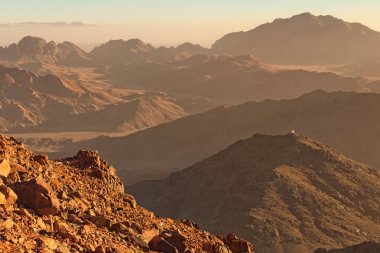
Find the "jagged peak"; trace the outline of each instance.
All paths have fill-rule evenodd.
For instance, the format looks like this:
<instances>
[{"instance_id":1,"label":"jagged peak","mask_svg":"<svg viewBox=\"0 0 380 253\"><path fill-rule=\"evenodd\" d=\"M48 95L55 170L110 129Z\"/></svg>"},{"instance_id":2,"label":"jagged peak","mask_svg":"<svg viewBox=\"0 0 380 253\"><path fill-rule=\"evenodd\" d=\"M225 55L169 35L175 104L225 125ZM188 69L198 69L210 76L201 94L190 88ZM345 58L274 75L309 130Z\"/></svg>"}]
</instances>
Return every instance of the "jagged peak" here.
<instances>
[{"instance_id":1,"label":"jagged peak","mask_svg":"<svg viewBox=\"0 0 380 253\"><path fill-rule=\"evenodd\" d=\"M127 40L120 39L116 40L111 40L95 48L94 51L96 48L109 47L119 47L124 48L122 47L134 48L141 47L154 48L149 44L147 44L142 41L142 40L135 38Z\"/></svg>"}]
</instances>

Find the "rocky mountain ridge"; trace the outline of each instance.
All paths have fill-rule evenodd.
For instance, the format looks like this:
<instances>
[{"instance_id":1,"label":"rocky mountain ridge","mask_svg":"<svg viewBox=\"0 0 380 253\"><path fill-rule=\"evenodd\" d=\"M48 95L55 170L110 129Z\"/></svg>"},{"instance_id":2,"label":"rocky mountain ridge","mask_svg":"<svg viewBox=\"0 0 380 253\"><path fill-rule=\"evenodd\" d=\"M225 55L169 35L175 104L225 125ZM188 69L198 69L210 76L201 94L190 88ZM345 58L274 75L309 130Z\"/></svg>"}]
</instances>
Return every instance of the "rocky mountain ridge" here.
<instances>
[{"instance_id":1,"label":"rocky mountain ridge","mask_svg":"<svg viewBox=\"0 0 380 253\"><path fill-rule=\"evenodd\" d=\"M123 185L116 174L116 170L101 159L96 152L86 151L80 151L74 156L70 158L57 160L49 160L47 156L34 154L12 138L0 136L0 175L2 179L0 183L0 234L1 238L0 247L1 252L42 252L47 253L56 252L67 253L72 252L117 253L156 252L194 252L227 253L253 252L252 245L232 234L225 237L216 237L207 232L201 230L196 224L186 220L178 221L159 217L137 205L133 196L125 193Z\"/></svg>"},{"instance_id":2,"label":"rocky mountain ridge","mask_svg":"<svg viewBox=\"0 0 380 253\"><path fill-rule=\"evenodd\" d=\"M380 122L380 94L365 93L335 92L329 93L319 90L304 95L296 99L286 100L268 100L260 102L249 102L236 106L220 107L201 114L193 115L165 124L158 126L124 137L104 137L77 143L65 143L63 149L53 156L65 156L72 153L80 147L88 149L97 149L109 161L120 169L121 176L124 181L123 172L127 175L124 182L133 183L143 180L161 178L175 171L182 169L202 160L220 151L240 139L248 138L254 133L277 134L283 134L292 130L323 142L356 160L374 167L380 167L380 161L376 150L380 149L380 142L373 136L379 136L380 132L377 126Z\"/></svg>"},{"instance_id":3,"label":"rocky mountain ridge","mask_svg":"<svg viewBox=\"0 0 380 253\"><path fill-rule=\"evenodd\" d=\"M336 248L370 240L379 241L380 217L380 172L350 159L325 145L295 133L290 133L285 135L273 136L257 134L248 139L239 141L216 154L181 171L177 172L162 180L143 182L127 188L142 205L153 210L159 215L176 218L188 217L213 232L220 233L230 230L253 243L257 252L268 253L307 253L321 247Z\"/></svg>"}]
</instances>

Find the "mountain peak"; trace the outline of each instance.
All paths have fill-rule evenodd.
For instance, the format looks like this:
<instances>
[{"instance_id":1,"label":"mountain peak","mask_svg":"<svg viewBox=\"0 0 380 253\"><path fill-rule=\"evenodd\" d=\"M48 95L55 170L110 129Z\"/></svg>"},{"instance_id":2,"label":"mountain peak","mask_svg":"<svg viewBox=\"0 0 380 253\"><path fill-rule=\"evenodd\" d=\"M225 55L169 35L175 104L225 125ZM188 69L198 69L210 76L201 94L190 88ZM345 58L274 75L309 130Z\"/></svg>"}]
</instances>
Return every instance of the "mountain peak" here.
<instances>
[{"instance_id":1,"label":"mountain peak","mask_svg":"<svg viewBox=\"0 0 380 253\"><path fill-rule=\"evenodd\" d=\"M306 12L287 18L280 18L268 23L263 24L251 30L244 32L231 33L224 36L215 42L211 49L216 53L233 54L252 54L260 60L267 63L278 64L300 65L311 64L339 64L356 61L369 58L379 54L380 33L373 30L359 23L351 23L329 15L322 15L316 16L310 13Z\"/></svg>"},{"instance_id":2,"label":"mountain peak","mask_svg":"<svg viewBox=\"0 0 380 253\"><path fill-rule=\"evenodd\" d=\"M94 49L94 50L98 49L99 50L103 47L111 48L115 49L126 50L134 50L132 49L143 51L148 51L152 49L152 48L153 47L148 44L146 44L142 41L140 39L134 38L135 39L123 40L122 39L116 40L111 40Z\"/></svg>"},{"instance_id":3,"label":"mountain peak","mask_svg":"<svg viewBox=\"0 0 380 253\"><path fill-rule=\"evenodd\" d=\"M285 20L299 21L303 22L313 20L317 18L318 17L309 12L305 12L303 13L297 14L292 16L289 18L279 18L274 20L274 23L279 22Z\"/></svg>"},{"instance_id":4,"label":"mountain peak","mask_svg":"<svg viewBox=\"0 0 380 253\"><path fill-rule=\"evenodd\" d=\"M70 42L66 42L58 44L53 41L47 42L44 38L30 36L26 36L19 41L17 45L13 44L8 47L1 50L0 55L1 60L9 61L13 64L21 64L38 63L61 64L67 66L87 66L90 60L84 51Z\"/></svg>"},{"instance_id":5,"label":"mountain peak","mask_svg":"<svg viewBox=\"0 0 380 253\"><path fill-rule=\"evenodd\" d=\"M22 52L28 55L34 55L43 54L44 52L44 47L45 47L47 43L43 38L28 36L26 36L19 41L17 45Z\"/></svg>"},{"instance_id":6,"label":"mountain peak","mask_svg":"<svg viewBox=\"0 0 380 253\"><path fill-rule=\"evenodd\" d=\"M220 152L179 172L174 173L166 179L143 182L127 188L137 199L143 205L155 211L160 215L172 217L187 217L216 233L221 233L229 229L253 243L257 252L273 252L296 253L311 252L320 247L341 247L343 240L345 245L354 243L361 240L373 240L377 238L380 227L379 210L374 207L380 204L380 172L365 166L348 158L325 145L294 132L281 135L271 135L255 134L251 138L239 141ZM355 232L358 227L362 229L360 233ZM347 227L347 220L353 221Z\"/></svg>"}]
</instances>

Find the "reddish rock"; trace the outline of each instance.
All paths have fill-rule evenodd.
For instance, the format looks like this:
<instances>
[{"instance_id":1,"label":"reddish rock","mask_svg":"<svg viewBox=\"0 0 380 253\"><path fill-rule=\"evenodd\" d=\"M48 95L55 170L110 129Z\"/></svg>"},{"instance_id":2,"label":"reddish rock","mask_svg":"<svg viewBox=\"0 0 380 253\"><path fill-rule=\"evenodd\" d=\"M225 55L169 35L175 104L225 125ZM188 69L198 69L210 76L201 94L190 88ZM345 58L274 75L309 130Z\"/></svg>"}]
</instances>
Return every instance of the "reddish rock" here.
<instances>
[{"instance_id":1,"label":"reddish rock","mask_svg":"<svg viewBox=\"0 0 380 253\"><path fill-rule=\"evenodd\" d=\"M18 202L28 208L31 208L35 210L37 214L42 215L47 215L56 213L59 209L59 202L55 194L52 190L50 186L40 177L28 181L16 184L14 189L18 197Z\"/></svg>"},{"instance_id":2,"label":"reddish rock","mask_svg":"<svg viewBox=\"0 0 380 253\"><path fill-rule=\"evenodd\" d=\"M93 216L92 218L92 216L88 218L93 224L100 228L109 227L111 226L111 220L108 218L104 216Z\"/></svg>"},{"instance_id":3,"label":"reddish rock","mask_svg":"<svg viewBox=\"0 0 380 253\"><path fill-rule=\"evenodd\" d=\"M0 230L7 230L11 229L14 225L14 222L12 218L7 218L3 220L0 220Z\"/></svg>"},{"instance_id":4,"label":"reddish rock","mask_svg":"<svg viewBox=\"0 0 380 253\"><path fill-rule=\"evenodd\" d=\"M47 155L35 155L33 158L33 160L40 164L41 165L48 165L49 161L49 160Z\"/></svg>"},{"instance_id":5,"label":"reddish rock","mask_svg":"<svg viewBox=\"0 0 380 253\"><path fill-rule=\"evenodd\" d=\"M100 167L101 163L101 161L99 155L97 151L91 151L81 150L72 158L67 160L71 162L71 166L72 165L79 168L88 168L93 166L96 167Z\"/></svg>"},{"instance_id":6,"label":"reddish rock","mask_svg":"<svg viewBox=\"0 0 380 253\"><path fill-rule=\"evenodd\" d=\"M208 242L204 244L202 250L207 252L218 253L231 253L231 252L227 247L227 246L221 244L215 243L213 244Z\"/></svg>"},{"instance_id":7,"label":"reddish rock","mask_svg":"<svg viewBox=\"0 0 380 253\"><path fill-rule=\"evenodd\" d=\"M28 170L22 166L18 164L12 164L11 167L11 172L26 173L28 172Z\"/></svg>"},{"instance_id":8,"label":"reddish rock","mask_svg":"<svg viewBox=\"0 0 380 253\"><path fill-rule=\"evenodd\" d=\"M148 245L151 250L166 252L184 252L186 249L186 238L182 234L177 231L166 230L166 231L161 232L158 236L154 236L150 241Z\"/></svg>"},{"instance_id":9,"label":"reddish rock","mask_svg":"<svg viewBox=\"0 0 380 253\"><path fill-rule=\"evenodd\" d=\"M189 222L183 222L165 218L157 217L153 213L138 206L132 196L124 193L120 179L114 175L110 166L91 152L84 152L75 159L71 158L60 161L48 161L46 166L39 164L33 152L27 150L13 139L0 136L0 146L3 150L0 155L6 157L13 166L13 173L18 174L23 166L29 170L18 178L16 182L11 181L11 174L3 181L0 177L0 202L4 204L0 206L0 252L39 252L49 253L55 252L66 253L75 252L120 253L138 253L149 252L149 246L157 252L192 253L204 252L209 253L231 253L223 242L217 237L203 231ZM102 178L93 177L93 171L102 171ZM8 205L18 207L13 210L3 207ZM209 244L208 250L203 250L203 244ZM41 157L37 159L42 163L45 159ZM80 169L81 164L88 167ZM60 197L59 202L56 197L57 193Z\"/></svg>"},{"instance_id":10,"label":"reddish rock","mask_svg":"<svg viewBox=\"0 0 380 253\"><path fill-rule=\"evenodd\" d=\"M54 231L62 237L65 238L69 239L73 241L77 241L78 239L78 238L75 233L75 230L69 226L69 225L64 222L60 221L56 221L55 223L54 221Z\"/></svg>"},{"instance_id":11,"label":"reddish rock","mask_svg":"<svg viewBox=\"0 0 380 253\"><path fill-rule=\"evenodd\" d=\"M11 172L11 168L8 160L6 159L4 159L0 161L0 176L6 178L9 174Z\"/></svg>"},{"instance_id":12,"label":"reddish rock","mask_svg":"<svg viewBox=\"0 0 380 253\"><path fill-rule=\"evenodd\" d=\"M179 253L175 246L171 245L170 243L160 236L155 236L149 243L149 249L153 251L163 252L168 253Z\"/></svg>"},{"instance_id":13,"label":"reddish rock","mask_svg":"<svg viewBox=\"0 0 380 253\"><path fill-rule=\"evenodd\" d=\"M97 247L96 246L95 253L106 253L106 249L102 246L101 245Z\"/></svg>"},{"instance_id":14,"label":"reddish rock","mask_svg":"<svg viewBox=\"0 0 380 253\"><path fill-rule=\"evenodd\" d=\"M230 234L225 237L221 238L222 240L229 248L233 253L249 253L253 252L253 245L248 242L240 238L239 238L234 234Z\"/></svg>"},{"instance_id":15,"label":"reddish rock","mask_svg":"<svg viewBox=\"0 0 380 253\"><path fill-rule=\"evenodd\" d=\"M0 205L4 206L7 208L11 206L15 203L17 199L17 195L15 194L13 190L8 187L4 185L0 185Z\"/></svg>"}]
</instances>

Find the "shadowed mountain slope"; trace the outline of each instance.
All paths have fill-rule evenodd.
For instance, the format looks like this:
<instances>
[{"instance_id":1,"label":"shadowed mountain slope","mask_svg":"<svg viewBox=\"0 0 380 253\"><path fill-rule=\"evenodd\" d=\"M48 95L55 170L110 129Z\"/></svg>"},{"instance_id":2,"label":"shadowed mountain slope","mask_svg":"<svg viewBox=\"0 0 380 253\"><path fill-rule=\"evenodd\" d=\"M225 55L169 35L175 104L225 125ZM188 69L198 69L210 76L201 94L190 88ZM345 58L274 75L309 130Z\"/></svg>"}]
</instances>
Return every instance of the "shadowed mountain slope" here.
<instances>
[{"instance_id":1,"label":"shadowed mountain slope","mask_svg":"<svg viewBox=\"0 0 380 253\"><path fill-rule=\"evenodd\" d=\"M182 171L174 173L166 179L143 182L127 188L142 205L155 211L162 216L179 218L186 217L194 220L206 228L216 233L224 233L230 230L254 243L257 252L266 253L309 253L320 247L340 247L370 240L379 240L380 218L380 172L354 161L318 142L296 134L291 133L286 135L272 136L256 134L246 140L241 140L222 151Z\"/></svg>"},{"instance_id":2,"label":"shadowed mountain slope","mask_svg":"<svg viewBox=\"0 0 380 253\"><path fill-rule=\"evenodd\" d=\"M142 180L149 176L153 178L160 177L173 171L181 169L208 157L240 139L249 137L254 133L279 134L288 132L293 129L297 132L309 136L329 145L358 161L380 168L380 159L377 152L380 148L380 131L378 127L380 123L380 95L367 93L362 94L339 92L328 93L321 91L315 91L296 99L275 101L271 100L260 102L249 102L238 106L217 108L204 113L187 117L124 137L109 138L105 137L78 143L66 143L62 153L54 154L59 156L71 154L80 147L99 150L110 162L120 168L122 173L126 170L134 170L137 174L143 171L150 172L136 177L133 182ZM130 172L128 177L121 177L129 183L134 173Z\"/></svg>"}]
</instances>

